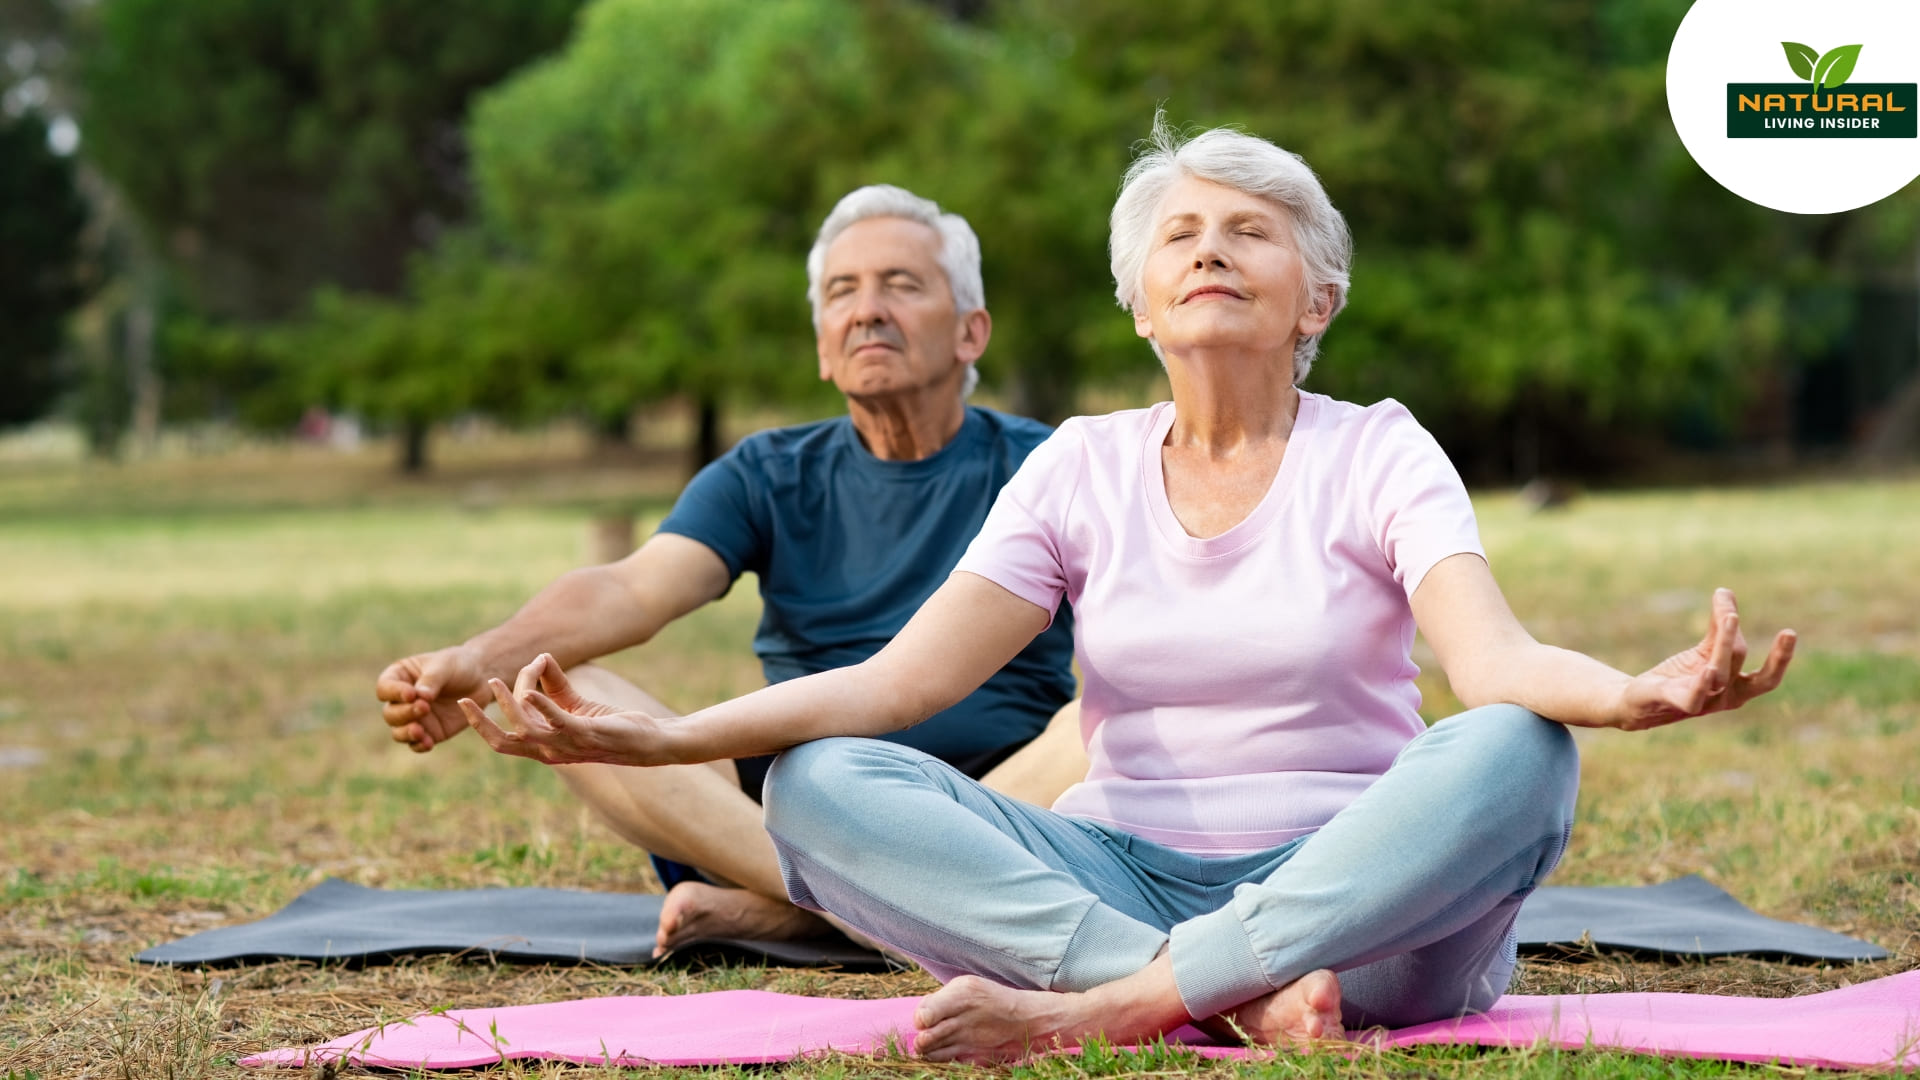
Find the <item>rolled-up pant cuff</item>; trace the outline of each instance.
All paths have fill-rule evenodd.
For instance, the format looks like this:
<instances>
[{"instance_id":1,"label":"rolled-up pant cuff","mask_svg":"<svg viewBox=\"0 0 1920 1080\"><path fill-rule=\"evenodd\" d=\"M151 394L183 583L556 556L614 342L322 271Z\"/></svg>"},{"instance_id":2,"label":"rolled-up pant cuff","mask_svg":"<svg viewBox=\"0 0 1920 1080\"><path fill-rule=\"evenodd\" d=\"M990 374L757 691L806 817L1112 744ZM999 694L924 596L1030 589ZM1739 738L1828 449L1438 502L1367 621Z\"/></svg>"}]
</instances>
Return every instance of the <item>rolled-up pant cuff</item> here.
<instances>
[{"instance_id":1,"label":"rolled-up pant cuff","mask_svg":"<svg viewBox=\"0 0 1920 1080\"><path fill-rule=\"evenodd\" d=\"M1071 937L1048 988L1055 991L1080 992L1132 975L1150 964L1168 939L1165 934L1096 901L1090 907Z\"/></svg>"},{"instance_id":2,"label":"rolled-up pant cuff","mask_svg":"<svg viewBox=\"0 0 1920 1080\"><path fill-rule=\"evenodd\" d=\"M1273 991L1233 903L1173 926L1169 945L1176 987L1191 1018L1204 1019Z\"/></svg>"}]
</instances>

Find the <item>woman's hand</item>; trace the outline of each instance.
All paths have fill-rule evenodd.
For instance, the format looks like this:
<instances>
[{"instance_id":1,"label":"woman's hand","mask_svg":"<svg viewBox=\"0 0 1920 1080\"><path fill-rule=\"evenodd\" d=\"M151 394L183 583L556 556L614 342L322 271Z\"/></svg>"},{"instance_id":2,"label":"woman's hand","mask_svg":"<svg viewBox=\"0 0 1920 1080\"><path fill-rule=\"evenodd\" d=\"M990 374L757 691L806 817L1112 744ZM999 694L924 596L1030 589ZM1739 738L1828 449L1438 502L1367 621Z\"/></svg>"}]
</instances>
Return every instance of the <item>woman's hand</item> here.
<instances>
[{"instance_id":1,"label":"woman's hand","mask_svg":"<svg viewBox=\"0 0 1920 1080\"><path fill-rule=\"evenodd\" d=\"M1792 658L1798 636L1791 629L1778 632L1762 666L1751 674L1742 671L1749 649L1740 630L1736 602L1732 592L1724 587L1714 592L1709 630L1699 645L1670 657L1626 685L1614 726L1627 730L1640 730L1714 712L1734 709L1778 686Z\"/></svg>"},{"instance_id":2,"label":"woman's hand","mask_svg":"<svg viewBox=\"0 0 1920 1080\"><path fill-rule=\"evenodd\" d=\"M552 656L543 653L521 670L511 691L501 679L490 679L487 684L513 731L497 726L471 697L458 702L470 725L497 752L534 759L548 764L607 763L630 765L656 765L673 763L664 756L664 740L658 720L640 712L623 712L585 698L575 691Z\"/></svg>"}]
</instances>

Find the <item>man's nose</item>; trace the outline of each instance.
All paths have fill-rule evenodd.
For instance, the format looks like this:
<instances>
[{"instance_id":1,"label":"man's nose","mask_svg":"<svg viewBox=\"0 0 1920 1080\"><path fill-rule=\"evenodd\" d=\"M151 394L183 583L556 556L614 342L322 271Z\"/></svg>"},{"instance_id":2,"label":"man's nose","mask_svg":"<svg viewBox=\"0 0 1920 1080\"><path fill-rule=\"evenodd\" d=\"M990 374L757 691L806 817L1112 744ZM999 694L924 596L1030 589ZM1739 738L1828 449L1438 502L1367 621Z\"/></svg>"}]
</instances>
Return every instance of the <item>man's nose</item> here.
<instances>
[{"instance_id":1,"label":"man's nose","mask_svg":"<svg viewBox=\"0 0 1920 1080\"><path fill-rule=\"evenodd\" d=\"M880 289L867 288L859 290L856 294L852 316L856 325L865 326L882 325L890 321L890 316Z\"/></svg>"}]
</instances>

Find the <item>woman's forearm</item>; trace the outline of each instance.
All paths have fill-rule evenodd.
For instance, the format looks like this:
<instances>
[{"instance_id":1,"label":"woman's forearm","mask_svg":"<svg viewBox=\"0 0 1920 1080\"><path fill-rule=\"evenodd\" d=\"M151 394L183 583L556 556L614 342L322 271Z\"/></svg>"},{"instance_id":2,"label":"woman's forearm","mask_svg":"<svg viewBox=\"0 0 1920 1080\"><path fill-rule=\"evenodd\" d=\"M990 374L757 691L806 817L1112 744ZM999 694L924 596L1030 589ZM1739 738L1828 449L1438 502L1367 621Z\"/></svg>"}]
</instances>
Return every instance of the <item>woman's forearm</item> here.
<instances>
[{"instance_id":1,"label":"woman's forearm","mask_svg":"<svg viewBox=\"0 0 1920 1080\"><path fill-rule=\"evenodd\" d=\"M1574 726L1604 727L1619 725L1626 688L1633 678L1583 653L1539 643L1529 637L1482 659L1479 676L1453 689L1467 707L1498 703L1518 704L1546 718Z\"/></svg>"},{"instance_id":2,"label":"woman's forearm","mask_svg":"<svg viewBox=\"0 0 1920 1080\"><path fill-rule=\"evenodd\" d=\"M684 716L661 720L662 763L681 764L772 754L800 743L835 736L873 737L896 731L926 719L906 696L870 662L785 681Z\"/></svg>"},{"instance_id":3,"label":"woman's forearm","mask_svg":"<svg viewBox=\"0 0 1920 1080\"><path fill-rule=\"evenodd\" d=\"M496 751L558 764L593 762L640 766L695 763L775 753L803 742L834 736L876 736L909 727L958 702L1008 662L1046 625L1047 612L983 578L956 572L885 647L864 663L787 681L682 717L660 717L616 709L584 699L571 689L558 662L544 653L522 671L515 689L496 679L489 684L509 725L494 724L471 698L460 702L468 721Z\"/></svg>"},{"instance_id":4,"label":"woman's forearm","mask_svg":"<svg viewBox=\"0 0 1920 1080\"><path fill-rule=\"evenodd\" d=\"M998 671L1045 627L1049 613L996 584L969 573L956 573L936 591L892 641L864 663L784 682L662 725L673 762L691 762L772 753L805 741L834 736L877 736L909 727L960 701Z\"/></svg>"}]
</instances>

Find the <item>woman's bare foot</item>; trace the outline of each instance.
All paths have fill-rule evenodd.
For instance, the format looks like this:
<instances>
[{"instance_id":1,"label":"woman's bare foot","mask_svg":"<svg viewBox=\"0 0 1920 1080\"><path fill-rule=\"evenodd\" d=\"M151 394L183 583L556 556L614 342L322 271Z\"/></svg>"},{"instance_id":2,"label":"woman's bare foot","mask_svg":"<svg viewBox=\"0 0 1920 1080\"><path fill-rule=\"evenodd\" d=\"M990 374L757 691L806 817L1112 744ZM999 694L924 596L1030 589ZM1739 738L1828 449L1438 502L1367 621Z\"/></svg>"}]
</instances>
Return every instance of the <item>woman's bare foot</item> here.
<instances>
[{"instance_id":1,"label":"woman's bare foot","mask_svg":"<svg viewBox=\"0 0 1920 1080\"><path fill-rule=\"evenodd\" d=\"M1286 1049L1310 1049L1316 1041L1341 1037L1341 989L1336 974L1323 968L1308 974L1283 987L1195 1025L1222 1042L1244 1042Z\"/></svg>"},{"instance_id":2,"label":"woman's bare foot","mask_svg":"<svg viewBox=\"0 0 1920 1080\"><path fill-rule=\"evenodd\" d=\"M723 938L758 940L793 940L826 934L831 929L824 920L787 902L774 900L741 888L724 888L700 882L681 882L668 892L661 910L654 955L658 957L688 942L704 939Z\"/></svg>"},{"instance_id":3,"label":"woman's bare foot","mask_svg":"<svg viewBox=\"0 0 1920 1080\"><path fill-rule=\"evenodd\" d=\"M975 976L961 976L922 1001L915 1014L915 1054L930 1061L1015 1061L1052 1048L1075 1046L1096 1035L1121 1046L1152 1038L1187 1022L1172 984L1170 968L1160 960L1135 976L1081 994L1012 989ZM1243 1037L1262 1045L1307 1050L1320 1040L1341 1036L1340 987L1335 973L1322 969L1210 1020L1209 1032L1237 1042Z\"/></svg>"},{"instance_id":4,"label":"woman's bare foot","mask_svg":"<svg viewBox=\"0 0 1920 1080\"><path fill-rule=\"evenodd\" d=\"M1089 994L1014 989L972 975L962 975L922 1001L915 1013L915 1055L930 1061L1004 1062L1020 1060L1035 1052L1077 1044L1083 1038L1102 1032L1102 1017L1089 1006ZM1109 1031L1107 1036L1117 1039L1124 1037Z\"/></svg>"}]
</instances>

